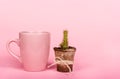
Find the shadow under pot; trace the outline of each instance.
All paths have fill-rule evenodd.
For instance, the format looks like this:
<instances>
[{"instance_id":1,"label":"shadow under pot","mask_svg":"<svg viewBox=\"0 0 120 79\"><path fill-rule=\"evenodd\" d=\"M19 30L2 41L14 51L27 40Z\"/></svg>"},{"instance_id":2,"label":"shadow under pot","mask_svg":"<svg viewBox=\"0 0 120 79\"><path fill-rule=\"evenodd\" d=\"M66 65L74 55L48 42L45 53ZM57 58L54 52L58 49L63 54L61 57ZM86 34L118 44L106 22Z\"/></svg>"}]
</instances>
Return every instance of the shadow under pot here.
<instances>
[{"instance_id":1,"label":"shadow under pot","mask_svg":"<svg viewBox=\"0 0 120 79\"><path fill-rule=\"evenodd\" d=\"M76 50L76 48L74 47L70 47L72 46L68 47L67 49L63 49L60 47L54 47L55 55L55 60L57 64L57 71L62 72L69 72L73 71L73 67L74 57Z\"/></svg>"}]
</instances>

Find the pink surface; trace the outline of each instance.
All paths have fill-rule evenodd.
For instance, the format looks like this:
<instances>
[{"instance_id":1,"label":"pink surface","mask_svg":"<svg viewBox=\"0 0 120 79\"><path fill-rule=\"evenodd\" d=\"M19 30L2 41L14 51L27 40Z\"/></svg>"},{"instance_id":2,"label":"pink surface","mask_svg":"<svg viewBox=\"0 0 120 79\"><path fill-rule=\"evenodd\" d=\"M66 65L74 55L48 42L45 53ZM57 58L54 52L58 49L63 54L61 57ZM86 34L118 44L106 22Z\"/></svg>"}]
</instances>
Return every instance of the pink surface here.
<instances>
[{"instance_id":1,"label":"pink surface","mask_svg":"<svg viewBox=\"0 0 120 79\"><path fill-rule=\"evenodd\" d=\"M1 36L0 43L0 79L28 79L26 78L33 79L120 79L120 21L120 1L118 0L0 0L0 38ZM18 37L18 33L19 31L28 30L38 30L47 31L51 32L51 46L49 60L49 64L53 62L54 56L53 47L58 45L61 41L62 37L62 30L64 29L68 29L69 31L69 41L71 45L76 47L77 49L74 66L74 70L71 74L60 73L55 70L55 66L47 70L40 72L29 72L23 71L23 70L19 62L13 58L7 53L6 48L6 42L14 37ZM13 45L13 49L16 49L16 51L19 51L17 47Z\"/></svg>"}]
</instances>

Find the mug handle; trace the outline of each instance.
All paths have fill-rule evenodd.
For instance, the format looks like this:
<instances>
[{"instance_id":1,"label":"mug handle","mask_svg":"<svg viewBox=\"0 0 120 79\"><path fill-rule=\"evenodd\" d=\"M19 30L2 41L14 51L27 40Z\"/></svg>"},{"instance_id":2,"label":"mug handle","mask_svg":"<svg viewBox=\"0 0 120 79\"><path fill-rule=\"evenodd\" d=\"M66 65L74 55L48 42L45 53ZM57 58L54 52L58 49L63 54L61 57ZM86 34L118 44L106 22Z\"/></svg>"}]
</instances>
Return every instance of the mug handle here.
<instances>
[{"instance_id":1,"label":"mug handle","mask_svg":"<svg viewBox=\"0 0 120 79\"><path fill-rule=\"evenodd\" d=\"M8 51L8 53L19 61L21 62L21 56L17 55L11 50L10 45L13 43L17 44L19 47L19 39L14 39L16 40L11 40L7 42L6 47Z\"/></svg>"}]
</instances>

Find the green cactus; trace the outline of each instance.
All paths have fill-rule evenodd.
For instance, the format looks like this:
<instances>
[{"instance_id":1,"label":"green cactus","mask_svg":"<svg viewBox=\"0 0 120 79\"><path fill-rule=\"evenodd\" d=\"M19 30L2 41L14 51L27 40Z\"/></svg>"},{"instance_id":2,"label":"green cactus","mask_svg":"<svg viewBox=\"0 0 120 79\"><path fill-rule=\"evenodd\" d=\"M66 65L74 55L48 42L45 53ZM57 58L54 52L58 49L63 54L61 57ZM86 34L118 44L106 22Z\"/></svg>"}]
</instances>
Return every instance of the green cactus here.
<instances>
[{"instance_id":1,"label":"green cactus","mask_svg":"<svg viewBox=\"0 0 120 79\"><path fill-rule=\"evenodd\" d=\"M67 49L69 47L68 42L68 32L69 31L65 30L63 32L63 40L61 44L60 45L61 48L63 49Z\"/></svg>"}]
</instances>

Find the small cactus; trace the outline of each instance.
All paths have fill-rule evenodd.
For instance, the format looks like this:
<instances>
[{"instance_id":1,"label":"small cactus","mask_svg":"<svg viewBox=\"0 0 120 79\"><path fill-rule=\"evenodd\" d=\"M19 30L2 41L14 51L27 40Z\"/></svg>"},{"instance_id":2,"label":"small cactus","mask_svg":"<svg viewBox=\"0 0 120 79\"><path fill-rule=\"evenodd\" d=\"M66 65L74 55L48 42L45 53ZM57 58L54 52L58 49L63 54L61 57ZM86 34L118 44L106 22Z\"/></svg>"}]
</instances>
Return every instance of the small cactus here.
<instances>
[{"instance_id":1,"label":"small cactus","mask_svg":"<svg viewBox=\"0 0 120 79\"><path fill-rule=\"evenodd\" d=\"M68 41L68 32L69 31L65 30L63 32L63 40L61 44L60 43L60 47L63 49L65 49L69 48Z\"/></svg>"}]
</instances>

